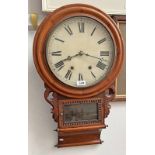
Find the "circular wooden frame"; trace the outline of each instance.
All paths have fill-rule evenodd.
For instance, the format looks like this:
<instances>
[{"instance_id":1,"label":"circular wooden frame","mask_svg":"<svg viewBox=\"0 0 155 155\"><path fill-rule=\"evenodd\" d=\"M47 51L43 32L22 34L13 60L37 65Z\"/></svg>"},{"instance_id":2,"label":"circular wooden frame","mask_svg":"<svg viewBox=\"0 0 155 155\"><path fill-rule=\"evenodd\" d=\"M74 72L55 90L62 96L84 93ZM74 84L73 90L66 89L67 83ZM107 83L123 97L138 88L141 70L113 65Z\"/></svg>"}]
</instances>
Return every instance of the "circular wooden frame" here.
<instances>
[{"instance_id":1,"label":"circular wooden frame","mask_svg":"<svg viewBox=\"0 0 155 155\"><path fill-rule=\"evenodd\" d=\"M67 5L60 8L56 10L45 18L39 27L34 38L33 51L34 62L37 70L39 74L48 87L52 89L54 91L64 96L75 98L85 98L94 96L100 93L109 88L116 78L121 68L123 61L124 51L123 53L124 48L122 38L120 33L117 27L112 19L106 14L100 10L92 6L87 5L83 4L70 4L72 5ZM48 36L52 29L54 29L56 25L60 23L62 21L70 17L74 17L75 16L85 16L90 17L98 21L105 26L111 35L115 44L116 56L115 61L111 70L105 79L93 86L92 86L85 88L77 88L69 86L63 83L56 78L51 72L49 68L47 63L45 54L46 52L46 43Z\"/></svg>"}]
</instances>

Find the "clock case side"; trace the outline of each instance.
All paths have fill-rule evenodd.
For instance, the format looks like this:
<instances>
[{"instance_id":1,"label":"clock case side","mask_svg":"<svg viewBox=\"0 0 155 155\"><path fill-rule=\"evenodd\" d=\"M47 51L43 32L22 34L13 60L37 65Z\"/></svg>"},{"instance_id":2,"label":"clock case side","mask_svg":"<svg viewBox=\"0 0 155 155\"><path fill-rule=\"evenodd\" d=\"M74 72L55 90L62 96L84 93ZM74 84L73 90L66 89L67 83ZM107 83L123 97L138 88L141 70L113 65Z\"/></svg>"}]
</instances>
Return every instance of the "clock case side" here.
<instances>
[{"instance_id":1,"label":"clock case side","mask_svg":"<svg viewBox=\"0 0 155 155\"><path fill-rule=\"evenodd\" d=\"M39 27L37 31L34 39L33 54L34 62L37 70L39 74L48 87L55 92L64 96L70 97L73 98L85 98L92 97L98 94L99 94L107 89L112 85L116 78L119 72L122 65L124 53L123 55L123 43L120 32L119 31L116 25L112 19L107 15L103 12L91 6L82 4L73 4L71 5L63 6L47 16L44 20ZM104 80L93 86L86 88L76 88L66 85L57 79L50 70L47 63L45 54L46 44L47 38L49 33L57 24L66 19L74 16L87 16L92 18L98 21L102 24L108 29L112 36L113 40L114 40L117 53L117 57L111 71L109 72L108 76Z\"/></svg>"}]
</instances>

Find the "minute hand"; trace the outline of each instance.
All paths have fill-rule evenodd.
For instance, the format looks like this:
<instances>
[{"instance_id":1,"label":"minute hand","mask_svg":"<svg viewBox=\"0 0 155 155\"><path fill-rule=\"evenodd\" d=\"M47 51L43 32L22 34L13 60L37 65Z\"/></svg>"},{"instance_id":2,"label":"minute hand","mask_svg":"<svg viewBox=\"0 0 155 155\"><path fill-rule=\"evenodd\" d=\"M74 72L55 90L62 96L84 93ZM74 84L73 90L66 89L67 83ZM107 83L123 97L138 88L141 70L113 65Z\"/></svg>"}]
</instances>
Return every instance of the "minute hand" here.
<instances>
[{"instance_id":1,"label":"minute hand","mask_svg":"<svg viewBox=\"0 0 155 155\"><path fill-rule=\"evenodd\" d=\"M98 59L102 61L102 59L98 57L87 54L84 54L87 56Z\"/></svg>"}]
</instances>

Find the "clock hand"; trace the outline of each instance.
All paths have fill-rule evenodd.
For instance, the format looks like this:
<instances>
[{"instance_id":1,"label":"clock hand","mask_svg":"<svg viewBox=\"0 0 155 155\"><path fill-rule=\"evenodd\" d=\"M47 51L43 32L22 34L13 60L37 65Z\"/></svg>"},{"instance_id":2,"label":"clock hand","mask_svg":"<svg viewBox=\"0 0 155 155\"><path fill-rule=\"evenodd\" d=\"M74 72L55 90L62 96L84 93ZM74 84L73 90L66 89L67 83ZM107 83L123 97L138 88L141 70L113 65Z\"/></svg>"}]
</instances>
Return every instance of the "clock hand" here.
<instances>
[{"instance_id":1,"label":"clock hand","mask_svg":"<svg viewBox=\"0 0 155 155\"><path fill-rule=\"evenodd\" d=\"M74 55L70 57L72 60L73 57L82 56L84 54L81 50L79 53Z\"/></svg>"},{"instance_id":2,"label":"clock hand","mask_svg":"<svg viewBox=\"0 0 155 155\"><path fill-rule=\"evenodd\" d=\"M81 50L79 53L72 56L68 56L68 57L60 61L66 62L64 61L69 61L73 58L78 56L82 56L84 54Z\"/></svg>"},{"instance_id":3,"label":"clock hand","mask_svg":"<svg viewBox=\"0 0 155 155\"><path fill-rule=\"evenodd\" d=\"M87 54L84 54L87 56L98 59L102 61L102 59L98 57Z\"/></svg>"},{"instance_id":4,"label":"clock hand","mask_svg":"<svg viewBox=\"0 0 155 155\"><path fill-rule=\"evenodd\" d=\"M98 57L90 55L87 53L82 52L84 51L79 51L83 54L81 55L85 55L93 58L100 59L98 60L102 61L102 59Z\"/></svg>"},{"instance_id":5,"label":"clock hand","mask_svg":"<svg viewBox=\"0 0 155 155\"><path fill-rule=\"evenodd\" d=\"M102 57L103 58L101 58L94 56L90 55L87 53L85 53L81 51L83 55L84 55L94 58L101 60L99 61L109 62L107 60Z\"/></svg>"}]
</instances>

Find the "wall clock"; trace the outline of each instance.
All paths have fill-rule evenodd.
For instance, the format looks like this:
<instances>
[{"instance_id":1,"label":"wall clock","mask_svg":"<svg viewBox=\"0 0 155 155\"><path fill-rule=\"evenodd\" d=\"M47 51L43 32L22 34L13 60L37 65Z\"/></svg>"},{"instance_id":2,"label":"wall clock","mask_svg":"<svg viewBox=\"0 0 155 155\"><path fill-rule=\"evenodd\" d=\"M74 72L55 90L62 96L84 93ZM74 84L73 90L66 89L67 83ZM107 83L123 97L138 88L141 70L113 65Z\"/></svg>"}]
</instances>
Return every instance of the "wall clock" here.
<instances>
[{"instance_id":1,"label":"wall clock","mask_svg":"<svg viewBox=\"0 0 155 155\"><path fill-rule=\"evenodd\" d=\"M113 20L106 14L98 9L92 6L81 4L72 4L60 8L51 13L43 20L36 33L34 40L33 53L35 66L38 72L45 84L45 91L44 95L45 99L52 107L53 118L58 124L57 133L58 131L58 142L57 147L62 147L82 145L93 144L101 144L102 140L100 139L101 129L106 128L105 119L108 116L110 107L109 102L114 98L115 92L115 87L114 82L121 68L123 60L123 43L121 35Z\"/></svg>"}]
</instances>

